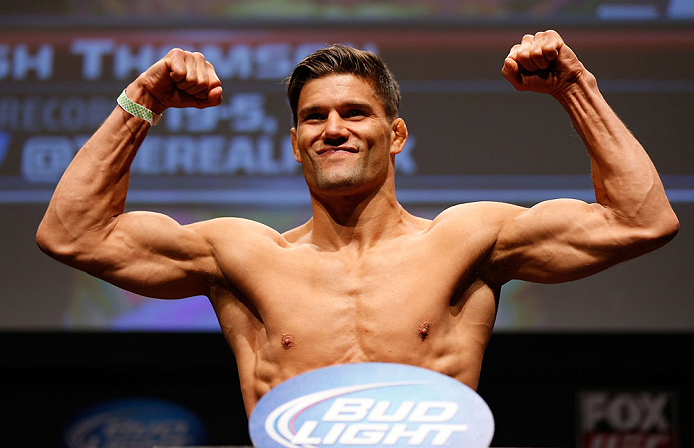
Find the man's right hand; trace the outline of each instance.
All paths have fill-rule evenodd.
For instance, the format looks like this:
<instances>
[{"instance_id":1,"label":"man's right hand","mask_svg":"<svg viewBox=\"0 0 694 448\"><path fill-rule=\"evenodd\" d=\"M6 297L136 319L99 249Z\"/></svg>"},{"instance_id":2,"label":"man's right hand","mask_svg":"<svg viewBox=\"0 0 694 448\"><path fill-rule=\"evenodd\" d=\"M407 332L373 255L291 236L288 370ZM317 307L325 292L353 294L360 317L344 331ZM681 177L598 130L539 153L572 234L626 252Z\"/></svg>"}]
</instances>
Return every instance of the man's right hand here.
<instances>
[{"instance_id":1,"label":"man's right hand","mask_svg":"<svg viewBox=\"0 0 694 448\"><path fill-rule=\"evenodd\" d=\"M222 100L222 90L221 83L213 67L201 53L184 51L175 47L166 56L154 64L127 87L126 92L131 100L151 109L156 113L160 113L167 108L172 107L180 108L185 107L205 108L219 105Z\"/></svg>"}]
</instances>

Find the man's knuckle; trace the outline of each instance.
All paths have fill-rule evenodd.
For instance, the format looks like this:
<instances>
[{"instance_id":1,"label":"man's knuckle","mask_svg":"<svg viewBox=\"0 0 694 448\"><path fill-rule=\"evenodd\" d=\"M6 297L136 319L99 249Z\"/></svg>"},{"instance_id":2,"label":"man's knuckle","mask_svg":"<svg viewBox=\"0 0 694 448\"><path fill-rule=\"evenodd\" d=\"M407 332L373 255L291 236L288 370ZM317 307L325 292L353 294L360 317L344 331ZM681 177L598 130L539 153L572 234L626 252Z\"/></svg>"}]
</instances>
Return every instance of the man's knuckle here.
<instances>
[{"instance_id":1,"label":"man's knuckle","mask_svg":"<svg viewBox=\"0 0 694 448\"><path fill-rule=\"evenodd\" d=\"M524 48L518 52L518 57L523 60L527 60L531 58L531 49L529 48Z\"/></svg>"},{"instance_id":2,"label":"man's knuckle","mask_svg":"<svg viewBox=\"0 0 694 448\"><path fill-rule=\"evenodd\" d=\"M521 40L521 45L524 46L529 44L533 41L534 37L533 35L525 34Z\"/></svg>"}]
</instances>

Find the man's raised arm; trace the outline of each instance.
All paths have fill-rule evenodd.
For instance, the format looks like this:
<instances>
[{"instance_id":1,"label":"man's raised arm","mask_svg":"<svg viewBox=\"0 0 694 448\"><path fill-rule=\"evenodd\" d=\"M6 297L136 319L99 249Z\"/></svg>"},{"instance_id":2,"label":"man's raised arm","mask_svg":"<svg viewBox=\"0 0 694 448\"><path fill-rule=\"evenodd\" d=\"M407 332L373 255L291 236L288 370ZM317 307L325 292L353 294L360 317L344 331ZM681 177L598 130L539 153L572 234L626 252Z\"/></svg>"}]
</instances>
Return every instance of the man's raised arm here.
<instances>
[{"instance_id":1,"label":"man's raised arm","mask_svg":"<svg viewBox=\"0 0 694 448\"><path fill-rule=\"evenodd\" d=\"M645 253L663 245L677 234L679 224L666 196L661 180L647 153L607 104L598 89L596 80L554 30L523 37L521 43L513 47L504 62L502 73L517 89L551 94L562 104L587 147L591 160L596 203L592 204L566 199L547 201L528 209L510 207L500 210L501 229L487 264L490 280L502 283L513 278L542 282L559 282L585 277L617 263ZM532 116L522 117L531 121Z\"/></svg>"},{"instance_id":2,"label":"man's raised arm","mask_svg":"<svg viewBox=\"0 0 694 448\"><path fill-rule=\"evenodd\" d=\"M123 213L128 186L130 165L150 126L148 122L117 106L103 124L76 155L59 182L36 235L37 243L42 250L58 260L137 293L165 298L175 298L206 293L207 282L218 273L211 248L200 233L200 225L181 226L170 218L160 214L143 212ZM220 105L223 90L212 66L202 55L175 49L151 67L127 87L125 92L129 100L159 114L169 107L204 107Z\"/></svg>"}]
</instances>

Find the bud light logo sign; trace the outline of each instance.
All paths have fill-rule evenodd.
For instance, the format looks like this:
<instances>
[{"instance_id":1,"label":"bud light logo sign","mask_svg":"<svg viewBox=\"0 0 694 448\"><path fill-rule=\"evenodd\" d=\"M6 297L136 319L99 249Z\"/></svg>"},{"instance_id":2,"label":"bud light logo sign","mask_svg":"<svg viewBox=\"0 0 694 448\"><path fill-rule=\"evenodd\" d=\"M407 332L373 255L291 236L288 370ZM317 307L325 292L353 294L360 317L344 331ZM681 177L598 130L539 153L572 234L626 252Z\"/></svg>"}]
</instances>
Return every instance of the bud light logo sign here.
<instances>
[{"instance_id":1,"label":"bud light logo sign","mask_svg":"<svg viewBox=\"0 0 694 448\"><path fill-rule=\"evenodd\" d=\"M189 410L177 404L162 400L149 398L127 398L100 403L81 412L76 416L65 430L63 440L63 448L150 448L154 445L182 445L201 444L207 441L206 429L200 418Z\"/></svg>"},{"instance_id":2,"label":"bud light logo sign","mask_svg":"<svg viewBox=\"0 0 694 448\"><path fill-rule=\"evenodd\" d=\"M290 448L379 446L388 447L457 447L473 448L488 447L494 433L494 422L490 409L475 391L452 378L423 368L391 363L362 363L328 367L308 372L288 380L274 388L259 401L250 418L249 425L250 435L254 445L261 448L282 447Z\"/></svg>"}]
</instances>

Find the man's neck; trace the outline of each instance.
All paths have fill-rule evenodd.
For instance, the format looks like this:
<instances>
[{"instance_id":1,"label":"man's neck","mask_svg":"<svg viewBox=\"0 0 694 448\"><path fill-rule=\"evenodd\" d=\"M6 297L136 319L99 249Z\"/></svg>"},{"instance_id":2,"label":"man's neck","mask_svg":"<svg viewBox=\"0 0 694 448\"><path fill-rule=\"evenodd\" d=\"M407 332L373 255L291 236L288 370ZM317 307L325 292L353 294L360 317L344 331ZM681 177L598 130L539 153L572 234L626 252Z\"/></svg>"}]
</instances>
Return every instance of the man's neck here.
<instances>
[{"instance_id":1,"label":"man's neck","mask_svg":"<svg viewBox=\"0 0 694 448\"><path fill-rule=\"evenodd\" d=\"M311 242L322 250L334 251L349 248L359 251L372 247L380 242L403 234L407 225L411 224L413 217L397 202L394 185L387 183L376 190L366 194L320 195L311 193L313 217L311 221Z\"/></svg>"}]
</instances>

